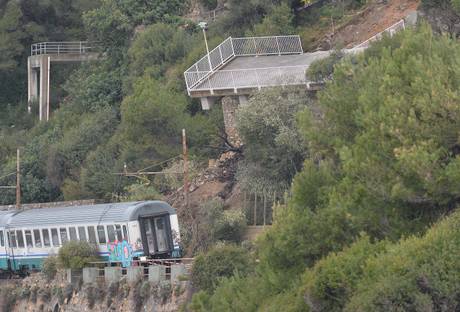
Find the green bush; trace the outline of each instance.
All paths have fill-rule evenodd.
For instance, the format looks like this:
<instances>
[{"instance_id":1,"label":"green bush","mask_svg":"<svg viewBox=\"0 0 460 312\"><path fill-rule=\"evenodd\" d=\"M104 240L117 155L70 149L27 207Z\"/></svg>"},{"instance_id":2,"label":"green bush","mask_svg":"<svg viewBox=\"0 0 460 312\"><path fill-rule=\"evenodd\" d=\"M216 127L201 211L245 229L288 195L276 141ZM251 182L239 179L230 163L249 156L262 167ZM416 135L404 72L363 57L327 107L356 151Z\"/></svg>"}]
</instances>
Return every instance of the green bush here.
<instances>
[{"instance_id":1,"label":"green bush","mask_svg":"<svg viewBox=\"0 0 460 312\"><path fill-rule=\"evenodd\" d=\"M422 237L413 237L402 240L398 243L388 248L387 252L376 257L372 257L367 261L357 288L344 310L348 312L372 311L376 312L397 311L455 311L458 307L458 302L460 294L460 263L458 259L460 255L460 210L434 226Z\"/></svg>"},{"instance_id":2,"label":"green bush","mask_svg":"<svg viewBox=\"0 0 460 312\"><path fill-rule=\"evenodd\" d=\"M383 252L388 244L385 241L374 244L372 244L367 236L362 236L356 243L340 252L331 254L316 263L314 267L306 272L303 277L304 297L312 311L329 311L327 312L341 311L355 290L359 281L362 276L364 267L367 259L374 257L379 253Z\"/></svg>"},{"instance_id":3,"label":"green bush","mask_svg":"<svg viewBox=\"0 0 460 312\"><path fill-rule=\"evenodd\" d=\"M194 286L201 290L212 292L222 278L233 276L234 272L239 272L240 275L244 276L253 271L253 262L250 254L242 248L234 245L220 244L211 249L207 254L202 254L196 257L192 268L191 279Z\"/></svg>"},{"instance_id":4,"label":"green bush","mask_svg":"<svg viewBox=\"0 0 460 312\"><path fill-rule=\"evenodd\" d=\"M59 251L58 258L60 264L63 268L70 269L81 269L93 261L98 261L97 250L93 245L86 242L80 241L69 241L62 246Z\"/></svg>"},{"instance_id":5,"label":"green bush","mask_svg":"<svg viewBox=\"0 0 460 312\"><path fill-rule=\"evenodd\" d=\"M309 79L315 81L323 81L327 79L330 79L334 70L334 67L344 56L343 52L339 51L335 51L329 55L327 58L321 59L314 62L308 67L306 74Z\"/></svg>"},{"instance_id":6,"label":"green bush","mask_svg":"<svg viewBox=\"0 0 460 312\"><path fill-rule=\"evenodd\" d=\"M194 254L207 251L213 244L220 241L238 243L241 241L246 224L245 218L243 212L239 210L225 210L222 202L218 200L210 200L199 206L194 219L184 219L182 225L181 234L181 238L184 243L189 249L189 253Z\"/></svg>"},{"instance_id":7,"label":"green bush","mask_svg":"<svg viewBox=\"0 0 460 312\"><path fill-rule=\"evenodd\" d=\"M216 8L217 4L217 0L200 0L200 1L207 9L212 10Z\"/></svg>"},{"instance_id":8,"label":"green bush","mask_svg":"<svg viewBox=\"0 0 460 312\"><path fill-rule=\"evenodd\" d=\"M58 258L55 256L50 256L43 261L42 268L42 272L48 280L52 280L55 276L57 272L58 268Z\"/></svg>"}]
</instances>

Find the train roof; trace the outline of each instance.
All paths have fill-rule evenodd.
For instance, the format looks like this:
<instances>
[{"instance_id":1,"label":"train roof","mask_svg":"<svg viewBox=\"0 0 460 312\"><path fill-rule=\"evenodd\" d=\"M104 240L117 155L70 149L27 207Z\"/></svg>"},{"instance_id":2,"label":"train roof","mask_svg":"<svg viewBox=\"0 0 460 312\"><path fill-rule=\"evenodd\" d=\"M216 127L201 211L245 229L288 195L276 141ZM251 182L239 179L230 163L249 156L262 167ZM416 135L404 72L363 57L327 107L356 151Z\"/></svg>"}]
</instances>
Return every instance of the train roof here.
<instances>
[{"instance_id":1,"label":"train roof","mask_svg":"<svg viewBox=\"0 0 460 312\"><path fill-rule=\"evenodd\" d=\"M0 211L0 227L5 227L7 225L7 221L8 221L10 215L12 215L12 212L8 211Z\"/></svg>"},{"instance_id":2,"label":"train roof","mask_svg":"<svg viewBox=\"0 0 460 312\"><path fill-rule=\"evenodd\" d=\"M172 214L176 214L175 209L165 202L161 201L145 201L141 202L136 202L116 203L60 207L33 209L16 212L10 212L4 215L0 213L0 227L3 220L8 227L29 227L46 226L62 224L78 224L116 222L125 222L138 220L142 216L158 215L167 213Z\"/></svg>"}]
</instances>

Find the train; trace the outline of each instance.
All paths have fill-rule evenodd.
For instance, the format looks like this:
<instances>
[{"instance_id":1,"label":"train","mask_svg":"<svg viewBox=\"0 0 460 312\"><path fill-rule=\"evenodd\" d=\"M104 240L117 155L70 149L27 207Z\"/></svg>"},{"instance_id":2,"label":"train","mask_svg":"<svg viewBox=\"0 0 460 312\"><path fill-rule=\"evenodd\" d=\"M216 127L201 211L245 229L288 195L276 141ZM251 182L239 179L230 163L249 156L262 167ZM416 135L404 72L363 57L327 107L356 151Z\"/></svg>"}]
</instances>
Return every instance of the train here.
<instances>
[{"instance_id":1,"label":"train","mask_svg":"<svg viewBox=\"0 0 460 312\"><path fill-rule=\"evenodd\" d=\"M167 203L162 201L142 201L140 202L110 203L76 206L68 206L12 211L0 211L0 275L13 272L28 272L41 269L44 260L48 257L57 255L61 247L69 241L85 241L95 246L102 261L121 263L124 267L129 266L136 260L175 258L180 258L181 254L179 225L176 210Z\"/></svg>"}]
</instances>

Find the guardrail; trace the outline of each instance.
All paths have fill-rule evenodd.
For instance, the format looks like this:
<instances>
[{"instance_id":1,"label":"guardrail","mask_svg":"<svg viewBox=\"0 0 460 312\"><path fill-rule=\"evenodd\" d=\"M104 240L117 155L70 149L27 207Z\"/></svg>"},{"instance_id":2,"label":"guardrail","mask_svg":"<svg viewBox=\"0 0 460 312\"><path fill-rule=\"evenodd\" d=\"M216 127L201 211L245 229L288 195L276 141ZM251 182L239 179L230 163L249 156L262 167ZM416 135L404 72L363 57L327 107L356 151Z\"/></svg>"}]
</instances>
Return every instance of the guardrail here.
<instances>
[{"instance_id":1,"label":"guardrail","mask_svg":"<svg viewBox=\"0 0 460 312\"><path fill-rule=\"evenodd\" d=\"M82 54L94 51L94 47L89 44L88 42L84 41L77 42L48 42L36 43L31 45L31 55L54 54Z\"/></svg>"},{"instance_id":2,"label":"guardrail","mask_svg":"<svg viewBox=\"0 0 460 312\"><path fill-rule=\"evenodd\" d=\"M211 75L206 77L197 85L192 89L194 91L221 89L229 89L256 88L294 85L308 84L308 80L305 73L308 65L303 66L289 66L279 67L259 68L247 69L225 70L220 70L215 72Z\"/></svg>"},{"instance_id":3,"label":"guardrail","mask_svg":"<svg viewBox=\"0 0 460 312\"><path fill-rule=\"evenodd\" d=\"M383 35L387 33L391 36L392 36L397 32L405 29L405 23L404 19L403 19L398 22L392 25L384 30L358 45L354 47L354 49L367 48L369 47L370 43L379 40L383 37Z\"/></svg>"},{"instance_id":4,"label":"guardrail","mask_svg":"<svg viewBox=\"0 0 460 312\"><path fill-rule=\"evenodd\" d=\"M290 54L302 54L303 51L299 35L292 36L281 36L259 37L235 38L229 37L188 69L184 73L187 89L189 91L199 84L212 74L216 70L231 61L234 57L241 56L283 55Z\"/></svg>"}]
</instances>

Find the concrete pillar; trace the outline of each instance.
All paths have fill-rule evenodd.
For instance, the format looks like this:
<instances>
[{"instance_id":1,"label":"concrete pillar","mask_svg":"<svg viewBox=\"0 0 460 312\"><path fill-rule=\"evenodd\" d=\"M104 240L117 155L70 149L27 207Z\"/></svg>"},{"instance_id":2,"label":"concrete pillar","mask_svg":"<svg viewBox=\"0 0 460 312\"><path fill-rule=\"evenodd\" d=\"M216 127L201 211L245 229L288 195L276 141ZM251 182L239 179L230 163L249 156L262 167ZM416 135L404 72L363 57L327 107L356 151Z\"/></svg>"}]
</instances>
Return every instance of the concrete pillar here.
<instances>
[{"instance_id":1,"label":"concrete pillar","mask_svg":"<svg viewBox=\"0 0 460 312\"><path fill-rule=\"evenodd\" d=\"M216 100L216 97L203 97L201 98L200 98L203 111L204 110L210 110L214 104Z\"/></svg>"},{"instance_id":2,"label":"concrete pillar","mask_svg":"<svg viewBox=\"0 0 460 312\"><path fill-rule=\"evenodd\" d=\"M144 271L144 267L142 266L132 266L127 268L127 281L130 283L134 283L138 281L139 280L143 279Z\"/></svg>"},{"instance_id":3,"label":"concrete pillar","mask_svg":"<svg viewBox=\"0 0 460 312\"><path fill-rule=\"evenodd\" d=\"M49 89L50 83L50 56L45 55L40 58L40 86L39 109L39 121L49 121L49 97L50 87Z\"/></svg>"},{"instance_id":4,"label":"concrete pillar","mask_svg":"<svg viewBox=\"0 0 460 312\"><path fill-rule=\"evenodd\" d=\"M148 281L151 282L156 283L160 283L166 280L166 266L162 265L153 265L148 267Z\"/></svg>"},{"instance_id":5,"label":"concrete pillar","mask_svg":"<svg viewBox=\"0 0 460 312\"><path fill-rule=\"evenodd\" d=\"M113 282L117 282L121 279L122 275L122 272L121 267L105 267L104 269L105 281L108 285L109 284Z\"/></svg>"},{"instance_id":6,"label":"concrete pillar","mask_svg":"<svg viewBox=\"0 0 460 312\"><path fill-rule=\"evenodd\" d=\"M29 57L28 60L28 112L31 113L31 106L32 102L36 101L38 97L38 74L37 69L33 68L31 63L31 59Z\"/></svg>"},{"instance_id":7,"label":"concrete pillar","mask_svg":"<svg viewBox=\"0 0 460 312\"><path fill-rule=\"evenodd\" d=\"M239 95L238 97L240 106L244 106L248 104L249 97L246 95Z\"/></svg>"},{"instance_id":8,"label":"concrete pillar","mask_svg":"<svg viewBox=\"0 0 460 312\"><path fill-rule=\"evenodd\" d=\"M222 99L222 107L224 120L225 132L226 132L228 141L236 147L238 147L242 145L240 137L236 128L236 112L238 108L238 99L231 96L227 96Z\"/></svg>"},{"instance_id":9,"label":"concrete pillar","mask_svg":"<svg viewBox=\"0 0 460 312\"><path fill-rule=\"evenodd\" d=\"M66 276L67 282L73 285L74 285L78 284L82 276L82 270L68 269L66 269Z\"/></svg>"},{"instance_id":10,"label":"concrete pillar","mask_svg":"<svg viewBox=\"0 0 460 312\"><path fill-rule=\"evenodd\" d=\"M180 279L181 276L184 276L188 273L184 264L176 264L171 266L171 283L177 283L181 282Z\"/></svg>"},{"instance_id":11,"label":"concrete pillar","mask_svg":"<svg viewBox=\"0 0 460 312\"><path fill-rule=\"evenodd\" d=\"M99 274L98 268L94 268L92 267L90 268L83 268L83 283L86 284L91 283L95 283Z\"/></svg>"}]
</instances>

